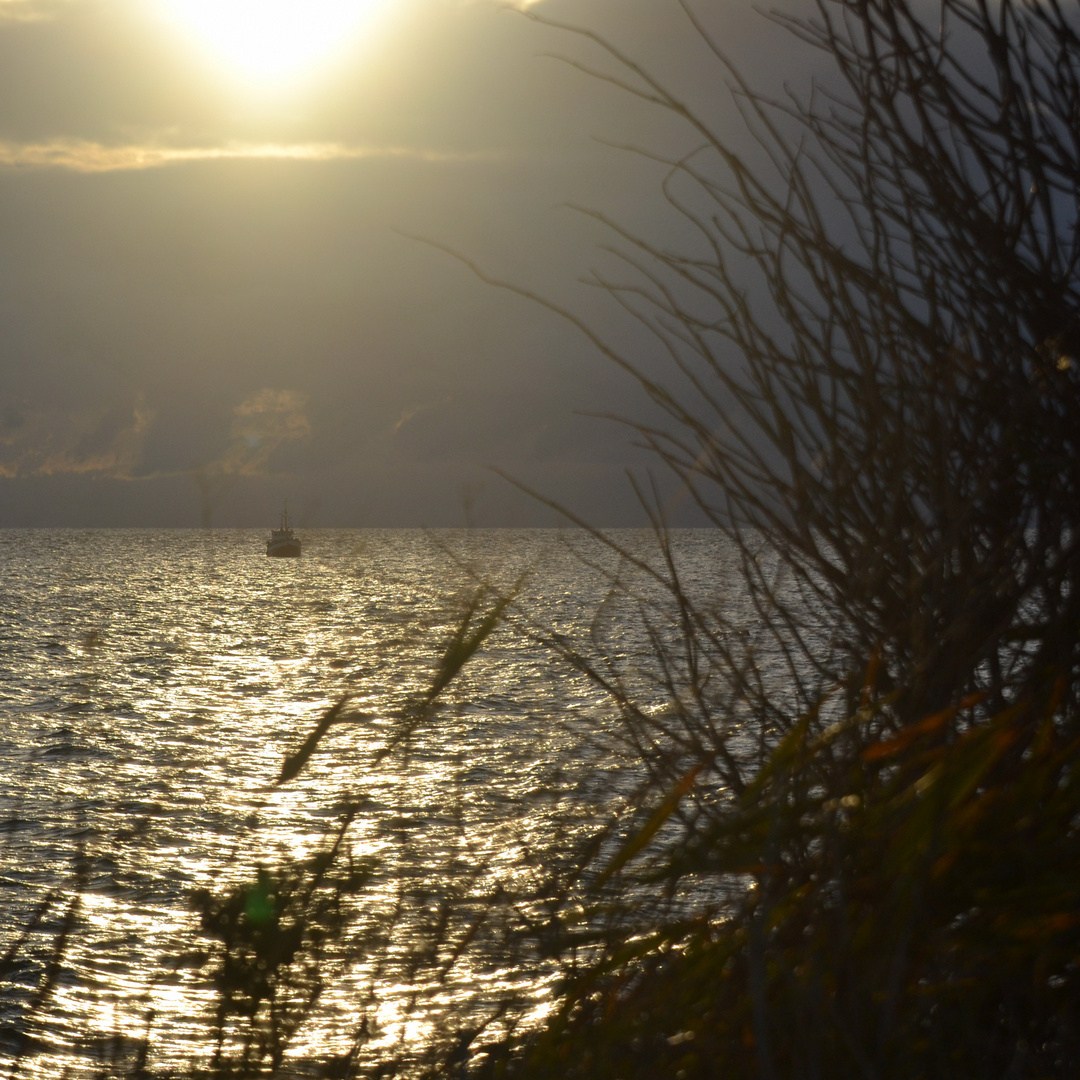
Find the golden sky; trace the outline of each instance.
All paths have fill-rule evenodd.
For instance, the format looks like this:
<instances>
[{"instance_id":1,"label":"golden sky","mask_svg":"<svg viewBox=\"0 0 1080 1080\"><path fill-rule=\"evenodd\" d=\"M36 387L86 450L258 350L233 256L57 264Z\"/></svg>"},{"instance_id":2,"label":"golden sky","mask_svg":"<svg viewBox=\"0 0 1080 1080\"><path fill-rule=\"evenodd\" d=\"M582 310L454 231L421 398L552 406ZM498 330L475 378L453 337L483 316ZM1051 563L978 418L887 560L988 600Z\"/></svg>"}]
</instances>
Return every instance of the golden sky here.
<instances>
[{"instance_id":1,"label":"golden sky","mask_svg":"<svg viewBox=\"0 0 1080 1080\"><path fill-rule=\"evenodd\" d=\"M491 0L0 0L0 525L198 525L206 477L220 478L215 524L264 525L287 495L297 517L313 525L441 525L462 523L465 506L483 524L551 523L554 517L489 472L496 465L609 525L635 517L621 473L637 456L623 430L580 414L639 409L638 395L578 334L542 308L481 283L460 262L414 236L457 250L492 273L607 320L600 298L578 283L601 260L602 228L566 205L596 206L652 230L665 222L657 169L606 143L679 141L647 108L551 56L573 53L581 44ZM692 49L676 4L667 0L539 0L533 12L597 27L693 86ZM740 46L760 40L741 0L719 16Z\"/></svg>"}]
</instances>

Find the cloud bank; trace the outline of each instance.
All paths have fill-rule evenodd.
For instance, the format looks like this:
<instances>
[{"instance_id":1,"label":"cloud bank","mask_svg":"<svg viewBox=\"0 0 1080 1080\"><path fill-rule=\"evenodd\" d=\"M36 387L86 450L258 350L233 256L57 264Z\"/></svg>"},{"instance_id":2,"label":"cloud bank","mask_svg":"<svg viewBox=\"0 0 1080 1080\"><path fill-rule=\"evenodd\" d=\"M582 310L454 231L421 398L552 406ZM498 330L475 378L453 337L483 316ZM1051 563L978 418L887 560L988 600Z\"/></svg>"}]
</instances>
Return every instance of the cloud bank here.
<instances>
[{"instance_id":1,"label":"cloud bank","mask_svg":"<svg viewBox=\"0 0 1080 1080\"><path fill-rule=\"evenodd\" d=\"M345 160L374 159L405 159L434 162L476 160L490 155L481 152L458 153L403 146L356 146L333 142L303 143L230 143L222 146L174 147L149 144L112 145L88 140L72 139L55 139L41 142L20 142L0 139L0 168L47 168L86 173L144 170L194 162L244 160L279 160L320 163Z\"/></svg>"},{"instance_id":2,"label":"cloud bank","mask_svg":"<svg viewBox=\"0 0 1080 1080\"><path fill-rule=\"evenodd\" d=\"M93 474L120 479L131 479L139 461L146 436L154 421L155 411L147 405L143 395L138 394L133 405L121 405L82 416L43 411L22 410L17 404L9 404L0 416L0 476L11 478L22 476L52 476L62 474Z\"/></svg>"}]
</instances>

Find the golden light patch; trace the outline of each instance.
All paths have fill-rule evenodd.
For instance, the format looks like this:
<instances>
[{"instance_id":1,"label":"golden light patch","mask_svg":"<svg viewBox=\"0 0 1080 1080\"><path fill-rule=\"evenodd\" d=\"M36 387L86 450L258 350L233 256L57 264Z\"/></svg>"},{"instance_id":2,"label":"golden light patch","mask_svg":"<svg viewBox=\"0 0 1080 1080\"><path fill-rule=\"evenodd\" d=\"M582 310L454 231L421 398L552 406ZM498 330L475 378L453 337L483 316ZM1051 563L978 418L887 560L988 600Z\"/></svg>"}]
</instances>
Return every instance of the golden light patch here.
<instances>
[{"instance_id":1,"label":"golden light patch","mask_svg":"<svg viewBox=\"0 0 1080 1080\"><path fill-rule=\"evenodd\" d=\"M351 44L389 0L154 0L177 25L218 57L219 61L234 74L245 79L270 85L295 78L315 69Z\"/></svg>"}]
</instances>

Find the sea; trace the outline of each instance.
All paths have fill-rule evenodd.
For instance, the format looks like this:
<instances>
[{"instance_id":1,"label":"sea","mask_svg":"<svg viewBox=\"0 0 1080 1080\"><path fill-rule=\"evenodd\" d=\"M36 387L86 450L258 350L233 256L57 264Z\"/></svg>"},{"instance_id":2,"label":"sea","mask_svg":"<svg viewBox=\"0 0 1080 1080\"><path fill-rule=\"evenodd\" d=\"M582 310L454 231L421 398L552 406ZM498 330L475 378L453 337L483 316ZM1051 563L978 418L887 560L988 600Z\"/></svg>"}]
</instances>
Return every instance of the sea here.
<instances>
[{"instance_id":1,"label":"sea","mask_svg":"<svg viewBox=\"0 0 1080 1080\"><path fill-rule=\"evenodd\" d=\"M419 1058L448 1025L460 1031L496 999L514 1000L516 1014L539 1023L550 1008L558 971L538 954L514 963L486 944L467 914L543 870L546 850L568 850L635 795L640 763L613 750L619 712L603 687L558 656L547 641L580 642L629 674L654 645L640 615L664 596L634 564L657 554L650 532L611 533L623 554L578 530L304 530L301 559L267 559L264 532L250 530L0 530L0 1062L11 1077L190 1075L241 1051L219 1036L222 975L219 938L206 925L207 897L227 898L324 852L349 816L344 842L357 883L337 921L350 932L325 940L318 973L292 990L311 999L288 1015L281 989L282 1076L328 1058L369 1070ZM673 546L688 588L706 596L730 589L734 570L719 533L675 532ZM335 705L339 714L308 754L300 749ZM510 592L515 600L499 621L484 621ZM297 774L281 780L287 758Z\"/></svg>"}]
</instances>

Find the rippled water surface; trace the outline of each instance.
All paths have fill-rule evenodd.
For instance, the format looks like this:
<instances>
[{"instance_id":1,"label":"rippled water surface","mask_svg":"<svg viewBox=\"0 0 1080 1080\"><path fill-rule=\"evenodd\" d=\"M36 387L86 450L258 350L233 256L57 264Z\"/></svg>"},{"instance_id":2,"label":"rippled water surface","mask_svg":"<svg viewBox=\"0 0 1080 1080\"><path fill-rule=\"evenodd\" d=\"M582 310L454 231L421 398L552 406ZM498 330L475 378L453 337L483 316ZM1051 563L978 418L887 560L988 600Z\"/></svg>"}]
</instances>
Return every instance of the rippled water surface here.
<instances>
[{"instance_id":1,"label":"rippled water surface","mask_svg":"<svg viewBox=\"0 0 1080 1080\"><path fill-rule=\"evenodd\" d=\"M608 592L608 579L574 555L591 543L546 530L427 534L410 531L307 532L301 560L267 559L256 531L0 531L0 952L2 1053L21 1056L23 1074L53 1076L65 1064L105 1056L117 1038L150 1033L154 1065L187 1068L208 1054L211 988L201 969L192 891L250 880L259 864L301 858L318 848L348 799L363 805L351 831L354 853L375 868L356 917L382 930L380 959L354 955L326 989L319 1019L296 1037L294 1052L352 1044L359 998L373 1010L365 1054L425 1038L413 968L392 963L410 948L401 897L420 893L433 868L461 858L510 873L520 848L566 819L568 807L599 807L620 784L617 764L590 762L570 720L601 724L607 704L595 688L557 668L549 654L515 629L498 630L444 696L438 711L397 752L379 756L396 731L400 706L425 688L473 585L459 561L505 585L529 568L520 603L538 622L573 633L586 631ZM463 957L447 968L435 998L470 994L485 986L514 986L542 1012L547 991L543 971L479 969ZM356 716L330 732L296 780L274 787L285 755L297 748L329 706L347 692ZM708 582L717 574L717 539L699 532L679 539L691 571ZM629 621L612 635L628 653L641 646ZM55 970L48 972L74 895L79 895Z\"/></svg>"}]
</instances>

